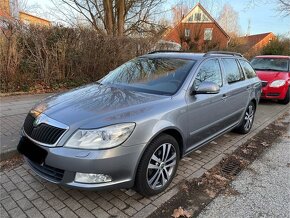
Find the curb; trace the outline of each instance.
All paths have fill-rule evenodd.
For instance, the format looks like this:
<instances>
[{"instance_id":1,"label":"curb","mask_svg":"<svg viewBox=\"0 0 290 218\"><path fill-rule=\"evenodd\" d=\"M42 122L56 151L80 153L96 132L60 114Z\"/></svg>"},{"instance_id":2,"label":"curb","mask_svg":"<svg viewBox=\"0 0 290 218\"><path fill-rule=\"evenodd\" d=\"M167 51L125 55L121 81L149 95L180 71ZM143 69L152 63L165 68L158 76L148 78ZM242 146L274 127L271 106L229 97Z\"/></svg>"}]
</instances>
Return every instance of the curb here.
<instances>
[{"instance_id":1,"label":"curb","mask_svg":"<svg viewBox=\"0 0 290 218\"><path fill-rule=\"evenodd\" d=\"M257 128L241 138L239 137L236 139L227 143L226 142L226 146L230 148L228 149L223 152L218 156L214 158L209 162L205 164L193 174L183 180L184 181L192 181L192 179L202 177L204 173L212 168L218 164L225 157L231 154L237 149L241 146L245 144L252 138L262 131L263 130L268 126L281 118L286 115L289 110L289 106L286 107L286 108L276 115L271 118L271 119L264 122ZM134 217L138 217L136 215L142 215L146 214L146 216L150 216L152 214L162 205L178 194L179 190L179 185L177 184L174 186L162 195L163 202L160 204L158 204L158 207L154 207L150 208L150 212L148 212L146 208L143 208L142 210L137 213ZM156 202L152 202L154 206ZM146 211L142 211L145 210L146 209Z\"/></svg>"}]
</instances>

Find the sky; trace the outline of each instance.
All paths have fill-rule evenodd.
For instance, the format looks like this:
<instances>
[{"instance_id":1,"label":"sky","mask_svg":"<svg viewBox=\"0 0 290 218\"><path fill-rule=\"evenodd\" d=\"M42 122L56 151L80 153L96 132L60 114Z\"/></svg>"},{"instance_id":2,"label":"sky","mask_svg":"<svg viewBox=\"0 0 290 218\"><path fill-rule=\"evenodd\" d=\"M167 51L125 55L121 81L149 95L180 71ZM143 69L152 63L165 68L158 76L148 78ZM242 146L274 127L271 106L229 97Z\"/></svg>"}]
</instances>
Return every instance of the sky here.
<instances>
[{"instance_id":1,"label":"sky","mask_svg":"<svg viewBox=\"0 0 290 218\"><path fill-rule=\"evenodd\" d=\"M230 4L239 14L239 21L241 29L242 34L247 34L249 29L251 34L257 34L269 32L272 32L277 35L285 35L290 37L290 16L286 17L282 17L276 9L275 0L210 0L167 0L164 6L164 11L168 11L165 16L170 19L171 18L171 14L170 10L175 3L185 2L193 7L198 1L210 12L213 17L217 17L223 5L226 3ZM40 11L49 11L49 8L53 6L50 0L27 0L28 5L38 4L40 7ZM250 30L248 27L250 21Z\"/></svg>"}]
</instances>

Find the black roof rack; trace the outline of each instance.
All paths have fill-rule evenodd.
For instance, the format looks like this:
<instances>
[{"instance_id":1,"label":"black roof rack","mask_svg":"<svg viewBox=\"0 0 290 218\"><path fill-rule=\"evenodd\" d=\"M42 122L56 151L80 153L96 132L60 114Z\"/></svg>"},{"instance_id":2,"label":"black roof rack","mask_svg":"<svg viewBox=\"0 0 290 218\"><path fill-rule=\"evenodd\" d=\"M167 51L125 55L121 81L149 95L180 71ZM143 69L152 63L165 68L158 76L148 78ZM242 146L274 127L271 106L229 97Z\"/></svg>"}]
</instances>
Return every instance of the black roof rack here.
<instances>
[{"instance_id":1,"label":"black roof rack","mask_svg":"<svg viewBox=\"0 0 290 218\"><path fill-rule=\"evenodd\" d=\"M205 54L203 55L206 56L217 54L220 54L229 55L243 57L243 55L239 53L235 52L223 51L210 51Z\"/></svg>"},{"instance_id":2,"label":"black roof rack","mask_svg":"<svg viewBox=\"0 0 290 218\"><path fill-rule=\"evenodd\" d=\"M178 50L154 50L156 51L152 51L147 54L161 53L165 53L168 52L166 53L173 52L171 53L178 52L184 52L186 51Z\"/></svg>"}]
</instances>

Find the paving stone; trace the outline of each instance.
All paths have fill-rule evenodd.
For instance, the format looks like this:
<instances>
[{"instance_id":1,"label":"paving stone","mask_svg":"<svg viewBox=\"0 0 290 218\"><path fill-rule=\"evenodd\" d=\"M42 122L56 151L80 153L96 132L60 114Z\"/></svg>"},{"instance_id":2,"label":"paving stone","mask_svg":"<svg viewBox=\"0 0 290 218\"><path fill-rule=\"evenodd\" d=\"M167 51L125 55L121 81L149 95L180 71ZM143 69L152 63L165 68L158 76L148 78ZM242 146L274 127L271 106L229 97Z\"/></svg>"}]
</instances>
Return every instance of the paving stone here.
<instances>
[{"instance_id":1,"label":"paving stone","mask_svg":"<svg viewBox=\"0 0 290 218\"><path fill-rule=\"evenodd\" d=\"M127 215L132 216L137 213L137 209L136 211L133 207L129 207L124 210L124 211Z\"/></svg>"},{"instance_id":2,"label":"paving stone","mask_svg":"<svg viewBox=\"0 0 290 218\"><path fill-rule=\"evenodd\" d=\"M9 193L12 198L16 201L22 198L24 198L24 196L20 190L16 189L9 192Z\"/></svg>"},{"instance_id":3,"label":"paving stone","mask_svg":"<svg viewBox=\"0 0 290 218\"><path fill-rule=\"evenodd\" d=\"M164 203L169 199L171 198L179 192L177 191L179 191L177 187L175 188L174 188L168 191L161 195L162 196L158 198L154 201L151 203L158 207L162 205Z\"/></svg>"},{"instance_id":4,"label":"paving stone","mask_svg":"<svg viewBox=\"0 0 290 218\"><path fill-rule=\"evenodd\" d=\"M196 178L200 178L207 170L203 168L201 168L199 169L187 178L189 180Z\"/></svg>"},{"instance_id":5,"label":"paving stone","mask_svg":"<svg viewBox=\"0 0 290 218\"><path fill-rule=\"evenodd\" d=\"M81 206L76 200L72 198L69 198L64 201L64 202L68 207L74 211L81 207Z\"/></svg>"},{"instance_id":6,"label":"paving stone","mask_svg":"<svg viewBox=\"0 0 290 218\"><path fill-rule=\"evenodd\" d=\"M23 181L23 179L17 174L16 174L12 176L11 175L10 180L15 184Z\"/></svg>"},{"instance_id":7,"label":"paving stone","mask_svg":"<svg viewBox=\"0 0 290 218\"><path fill-rule=\"evenodd\" d=\"M45 188L43 184L38 181L34 181L30 183L30 185L32 188L33 189L37 192L38 192L44 189Z\"/></svg>"},{"instance_id":8,"label":"paving stone","mask_svg":"<svg viewBox=\"0 0 290 218\"><path fill-rule=\"evenodd\" d=\"M135 209L139 211L140 210L145 206L131 197L129 198L125 201L128 205L129 205Z\"/></svg>"},{"instance_id":9,"label":"paving stone","mask_svg":"<svg viewBox=\"0 0 290 218\"><path fill-rule=\"evenodd\" d=\"M48 203L43 199L42 198L38 198L32 201L32 202L38 210L42 211L43 210L49 207Z\"/></svg>"},{"instance_id":10,"label":"paving stone","mask_svg":"<svg viewBox=\"0 0 290 218\"><path fill-rule=\"evenodd\" d=\"M2 205L6 210L7 211L11 210L12 209L17 207L17 205L15 201L10 197L3 199L1 199L1 203Z\"/></svg>"},{"instance_id":11,"label":"paving stone","mask_svg":"<svg viewBox=\"0 0 290 218\"><path fill-rule=\"evenodd\" d=\"M27 217L25 213L18 207L15 208L8 211L8 212L11 217L23 218Z\"/></svg>"},{"instance_id":12,"label":"paving stone","mask_svg":"<svg viewBox=\"0 0 290 218\"><path fill-rule=\"evenodd\" d=\"M92 213L95 217L102 218L106 218L111 217L110 214L109 215L106 211L99 207L95 208L92 212Z\"/></svg>"},{"instance_id":13,"label":"paving stone","mask_svg":"<svg viewBox=\"0 0 290 218\"><path fill-rule=\"evenodd\" d=\"M124 202L117 198L112 198L114 199L111 199L110 203L111 203L119 209L121 210L127 207L127 206Z\"/></svg>"},{"instance_id":14,"label":"paving stone","mask_svg":"<svg viewBox=\"0 0 290 218\"><path fill-rule=\"evenodd\" d=\"M80 217L91 218L92 218L96 217L85 208L83 207L81 208L80 208L74 212Z\"/></svg>"},{"instance_id":15,"label":"paving stone","mask_svg":"<svg viewBox=\"0 0 290 218\"><path fill-rule=\"evenodd\" d=\"M0 206L0 210L1 218L9 218L10 216L9 215L1 205Z\"/></svg>"},{"instance_id":16,"label":"paving stone","mask_svg":"<svg viewBox=\"0 0 290 218\"><path fill-rule=\"evenodd\" d=\"M122 211L115 207L111 208L109 211L108 209L108 213L112 215L112 216L116 216L120 218L125 218L129 216L127 215L122 212Z\"/></svg>"},{"instance_id":17,"label":"paving stone","mask_svg":"<svg viewBox=\"0 0 290 218\"><path fill-rule=\"evenodd\" d=\"M157 209L157 207L151 204L148 205L141 210L133 216L135 218L146 217L150 215L152 213Z\"/></svg>"},{"instance_id":18,"label":"paving stone","mask_svg":"<svg viewBox=\"0 0 290 218\"><path fill-rule=\"evenodd\" d=\"M76 190L71 190L67 193L70 195L76 200L78 201L79 200L83 198L84 198L84 194L83 194L78 190L74 189Z\"/></svg>"},{"instance_id":19,"label":"paving stone","mask_svg":"<svg viewBox=\"0 0 290 218\"><path fill-rule=\"evenodd\" d=\"M23 192L29 189L30 189L30 185L29 187L26 182L22 181L23 182L17 183L15 184L20 191Z\"/></svg>"},{"instance_id":20,"label":"paving stone","mask_svg":"<svg viewBox=\"0 0 290 218\"><path fill-rule=\"evenodd\" d=\"M138 201L144 205L147 205L151 203L152 201L149 199L145 197L141 199Z\"/></svg>"},{"instance_id":21,"label":"paving stone","mask_svg":"<svg viewBox=\"0 0 290 218\"><path fill-rule=\"evenodd\" d=\"M62 217L52 208L50 207L42 211L42 214L47 218L57 218Z\"/></svg>"},{"instance_id":22,"label":"paving stone","mask_svg":"<svg viewBox=\"0 0 290 218\"><path fill-rule=\"evenodd\" d=\"M58 211L59 210L65 207L65 204L57 198L55 197L51 199L46 202L53 208Z\"/></svg>"},{"instance_id":23,"label":"paving stone","mask_svg":"<svg viewBox=\"0 0 290 218\"><path fill-rule=\"evenodd\" d=\"M223 154L222 154L218 156L213 159L202 167L206 169L208 170L215 166L216 165L223 159L225 155Z\"/></svg>"},{"instance_id":24,"label":"paving stone","mask_svg":"<svg viewBox=\"0 0 290 218\"><path fill-rule=\"evenodd\" d=\"M7 191L3 188L2 187L1 185L0 194L1 200L2 200L10 196Z\"/></svg>"},{"instance_id":25,"label":"paving stone","mask_svg":"<svg viewBox=\"0 0 290 218\"><path fill-rule=\"evenodd\" d=\"M94 202L89 199L89 198L86 197L82 199L78 202L80 203L86 208L90 211L96 208L97 206Z\"/></svg>"},{"instance_id":26,"label":"paving stone","mask_svg":"<svg viewBox=\"0 0 290 218\"><path fill-rule=\"evenodd\" d=\"M26 198L23 198L19 200L18 199L17 203L22 210L24 210L24 211L33 207L32 203Z\"/></svg>"},{"instance_id":27,"label":"paving stone","mask_svg":"<svg viewBox=\"0 0 290 218\"><path fill-rule=\"evenodd\" d=\"M10 181L10 180L7 175L3 174L2 174L0 178L1 184L5 183Z\"/></svg>"},{"instance_id":28,"label":"paving stone","mask_svg":"<svg viewBox=\"0 0 290 218\"><path fill-rule=\"evenodd\" d=\"M70 197L66 192L61 189L58 189L54 191L53 194L58 198L63 201L64 200Z\"/></svg>"},{"instance_id":29,"label":"paving stone","mask_svg":"<svg viewBox=\"0 0 290 218\"><path fill-rule=\"evenodd\" d=\"M11 181L9 181L7 182L2 184L3 188L8 192L9 192L17 188Z\"/></svg>"},{"instance_id":30,"label":"paving stone","mask_svg":"<svg viewBox=\"0 0 290 218\"><path fill-rule=\"evenodd\" d=\"M109 202L107 201L103 198L101 197L97 199L94 201L96 203L105 210L107 211L108 210L112 208L114 206Z\"/></svg>"},{"instance_id":31,"label":"paving stone","mask_svg":"<svg viewBox=\"0 0 290 218\"><path fill-rule=\"evenodd\" d=\"M39 196L33 189L29 189L29 190L24 191L24 195L30 200L33 200L38 198Z\"/></svg>"},{"instance_id":32,"label":"paving stone","mask_svg":"<svg viewBox=\"0 0 290 218\"><path fill-rule=\"evenodd\" d=\"M43 190L38 192L38 193L44 200L48 200L53 198L54 196L49 190L45 189L43 189Z\"/></svg>"},{"instance_id":33,"label":"paving stone","mask_svg":"<svg viewBox=\"0 0 290 218\"><path fill-rule=\"evenodd\" d=\"M62 216L60 217L69 218L77 218L77 216L72 210L67 207L64 208L57 212Z\"/></svg>"},{"instance_id":34,"label":"paving stone","mask_svg":"<svg viewBox=\"0 0 290 218\"><path fill-rule=\"evenodd\" d=\"M39 210L38 210L34 207L26 211L25 212L29 218L40 218L44 217L40 212Z\"/></svg>"}]
</instances>

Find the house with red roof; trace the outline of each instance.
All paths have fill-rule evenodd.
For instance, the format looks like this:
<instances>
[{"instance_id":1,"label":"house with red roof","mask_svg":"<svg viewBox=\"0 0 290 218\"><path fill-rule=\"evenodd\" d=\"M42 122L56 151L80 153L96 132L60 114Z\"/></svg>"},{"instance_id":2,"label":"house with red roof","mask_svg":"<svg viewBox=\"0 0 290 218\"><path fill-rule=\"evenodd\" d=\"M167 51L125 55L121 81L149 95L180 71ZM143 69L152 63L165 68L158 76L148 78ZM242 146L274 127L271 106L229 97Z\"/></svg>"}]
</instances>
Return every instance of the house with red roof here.
<instances>
[{"instance_id":1,"label":"house with red roof","mask_svg":"<svg viewBox=\"0 0 290 218\"><path fill-rule=\"evenodd\" d=\"M250 35L242 37L239 37L239 40L245 47L247 51L252 53L254 52L258 52L270 42L276 39L276 36L271 32L266 33L258 34L254 35Z\"/></svg>"},{"instance_id":2,"label":"house with red roof","mask_svg":"<svg viewBox=\"0 0 290 218\"><path fill-rule=\"evenodd\" d=\"M190 12L186 15L172 28L167 30L164 34L163 39L167 41L178 43L186 50L189 49L195 51L201 51L215 49L223 49L227 47L230 37L217 22L207 11L199 2Z\"/></svg>"}]
</instances>

